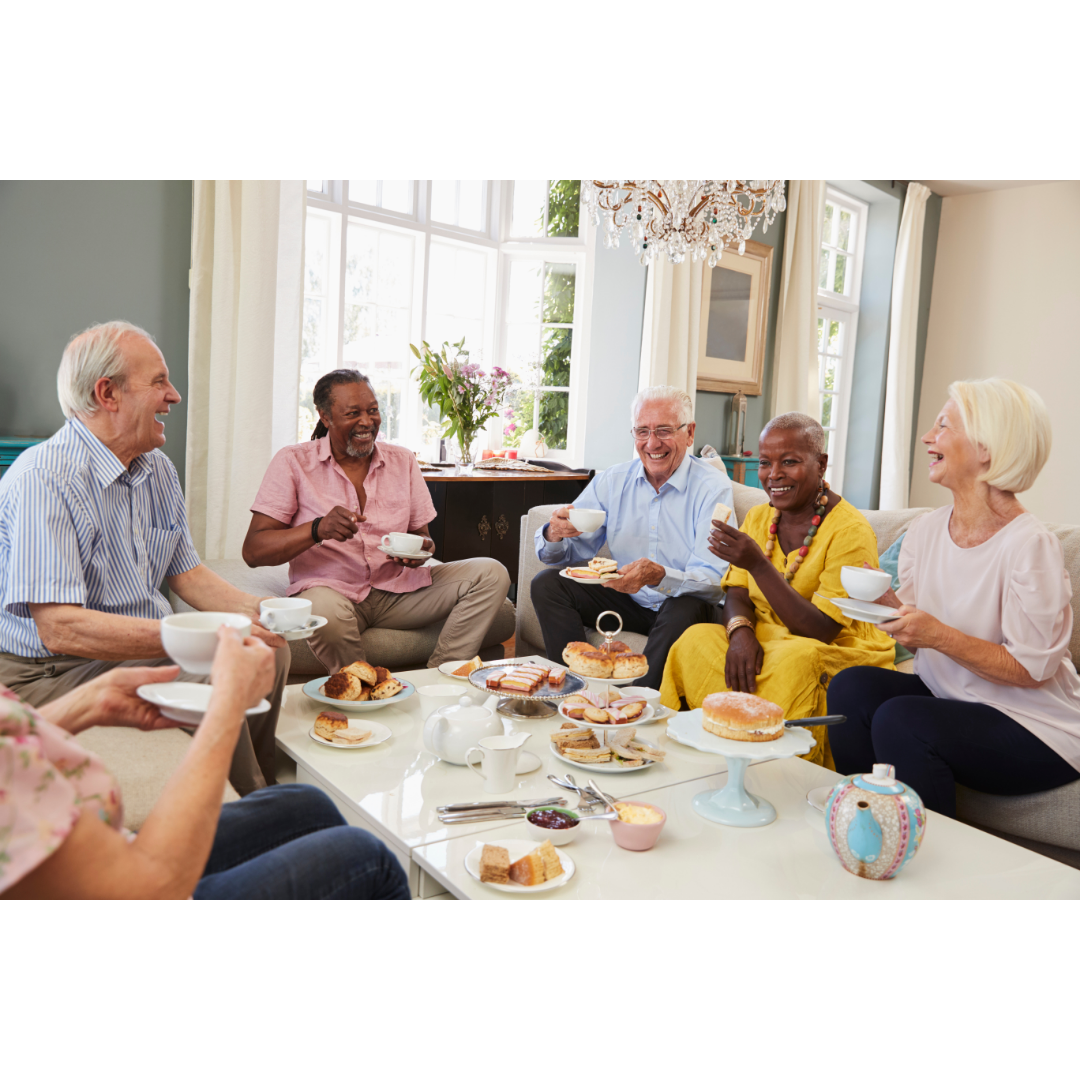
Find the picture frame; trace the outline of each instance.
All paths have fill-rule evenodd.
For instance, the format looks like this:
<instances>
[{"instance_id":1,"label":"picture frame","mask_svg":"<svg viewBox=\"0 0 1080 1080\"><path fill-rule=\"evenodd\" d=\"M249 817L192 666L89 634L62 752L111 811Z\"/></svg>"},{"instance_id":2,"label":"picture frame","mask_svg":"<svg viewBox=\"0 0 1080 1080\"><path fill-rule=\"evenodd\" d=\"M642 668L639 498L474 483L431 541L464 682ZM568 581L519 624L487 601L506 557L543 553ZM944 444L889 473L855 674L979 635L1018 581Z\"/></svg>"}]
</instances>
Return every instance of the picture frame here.
<instances>
[{"instance_id":1,"label":"picture frame","mask_svg":"<svg viewBox=\"0 0 1080 1080\"><path fill-rule=\"evenodd\" d=\"M704 267L700 321L697 389L731 393L740 391L749 396L761 395L762 391L765 339L770 296L773 248L759 242L747 241L744 254L726 249L715 268Z\"/></svg>"}]
</instances>

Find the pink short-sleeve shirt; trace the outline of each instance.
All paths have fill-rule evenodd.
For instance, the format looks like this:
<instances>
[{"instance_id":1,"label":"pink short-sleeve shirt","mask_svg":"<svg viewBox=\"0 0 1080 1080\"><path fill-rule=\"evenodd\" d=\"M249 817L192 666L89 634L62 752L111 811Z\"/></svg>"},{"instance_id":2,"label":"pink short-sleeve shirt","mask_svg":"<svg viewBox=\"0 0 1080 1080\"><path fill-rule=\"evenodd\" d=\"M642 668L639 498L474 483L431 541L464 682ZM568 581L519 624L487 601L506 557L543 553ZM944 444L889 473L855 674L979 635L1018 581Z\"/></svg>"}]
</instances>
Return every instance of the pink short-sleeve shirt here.
<instances>
[{"instance_id":1,"label":"pink short-sleeve shirt","mask_svg":"<svg viewBox=\"0 0 1080 1080\"><path fill-rule=\"evenodd\" d=\"M122 823L122 805L118 786L97 756L81 748L67 732L45 720L6 688L0 685L0 893L4 892L53 854L64 842L82 811L87 808L116 829Z\"/></svg>"},{"instance_id":2,"label":"pink short-sleeve shirt","mask_svg":"<svg viewBox=\"0 0 1080 1080\"><path fill-rule=\"evenodd\" d=\"M376 442L364 487L366 496L364 515L357 534L346 542L328 540L301 553L289 563L289 596L316 586L327 586L360 604L373 587L391 593L412 592L431 584L430 569L401 567L377 549L385 533L413 531L437 517L434 506L414 455L408 449L384 442ZM293 527L327 515L336 504L360 513L359 500L354 485L334 459L327 437L286 447L273 457L251 510Z\"/></svg>"}]
</instances>

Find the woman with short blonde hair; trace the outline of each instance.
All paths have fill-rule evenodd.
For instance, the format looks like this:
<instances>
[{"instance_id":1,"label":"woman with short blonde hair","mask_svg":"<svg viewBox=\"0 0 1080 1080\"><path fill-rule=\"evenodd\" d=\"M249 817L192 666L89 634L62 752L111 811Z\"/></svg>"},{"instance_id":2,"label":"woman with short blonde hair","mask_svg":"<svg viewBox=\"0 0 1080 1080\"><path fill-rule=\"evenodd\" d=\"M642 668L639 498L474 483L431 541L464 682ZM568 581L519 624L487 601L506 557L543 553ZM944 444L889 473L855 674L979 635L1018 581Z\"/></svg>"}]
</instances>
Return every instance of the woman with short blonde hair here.
<instances>
[{"instance_id":1,"label":"woman with short blonde hair","mask_svg":"<svg viewBox=\"0 0 1080 1080\"><path fill-rule=\"evenodd\" d=\"M903 541L898 568L900 587L879 601L898 608L898 617L879 627L916 654L914 675L861 667L840 673L828 688L828 709L850 719L829 733L837 768L846 773L868 771L876 761L895 765L897 777L919 792L928 808L955 817L955 783L991 794L1017 795L1049 790L1080 778L1080 681L1068 650L1072 629L1071 587L1059 541L1016 498L1031 487L1047 459L1052 439L1046 406L1036 392L1010 380L995 379L952 383L947 401L923 441L928 451L929 480L950 489L953 503L914 520Z\"/></svg>"}]
</instances>

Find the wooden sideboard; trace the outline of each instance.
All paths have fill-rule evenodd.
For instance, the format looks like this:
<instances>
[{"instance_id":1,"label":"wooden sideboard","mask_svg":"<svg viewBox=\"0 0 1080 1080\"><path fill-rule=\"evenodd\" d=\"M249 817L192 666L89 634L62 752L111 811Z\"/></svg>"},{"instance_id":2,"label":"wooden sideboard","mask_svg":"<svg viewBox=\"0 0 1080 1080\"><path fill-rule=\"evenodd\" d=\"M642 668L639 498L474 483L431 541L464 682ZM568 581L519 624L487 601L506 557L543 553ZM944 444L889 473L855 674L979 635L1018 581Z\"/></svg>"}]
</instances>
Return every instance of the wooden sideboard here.
<instances>
[{"instance_id":1,"label":"wooden sideboard","mask_svg":"<svg viewBox=\"0 0 1080 1080\"><path fill-rule=\"evenodd\" d=\"M506 567L516 590L520 539L520 519L525 512L535 506L551 503L572 503L592 478L592 472L569 472L539 473L471 470L458 468L444 470L438 475L424 474L438 516L429 527L436 546L436 557L445 562L483 556L494 558Z\"/></svg>"}]
</instances>

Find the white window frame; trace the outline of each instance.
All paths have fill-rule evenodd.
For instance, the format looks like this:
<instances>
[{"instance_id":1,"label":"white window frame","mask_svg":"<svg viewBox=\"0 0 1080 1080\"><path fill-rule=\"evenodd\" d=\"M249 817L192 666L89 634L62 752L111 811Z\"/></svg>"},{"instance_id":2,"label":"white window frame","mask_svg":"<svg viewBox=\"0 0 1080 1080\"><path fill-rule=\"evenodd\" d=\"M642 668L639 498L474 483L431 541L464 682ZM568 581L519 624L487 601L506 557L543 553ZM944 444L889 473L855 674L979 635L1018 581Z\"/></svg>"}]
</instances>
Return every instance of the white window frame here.
<instances>
[{"instance_id":1,"label":"white window frame","mask_svg":"<svg viewBox=\"0 0 1080 1080\"><path fill-rule=\"evenodd\" d=\"M572 338L570 388L542 388L570 393L566 450L549 450L548 457L575 465L583 464L586 419L595 232L585 213L580 214L579 237L545 237L509 240L513 207L513 180L485 181L481 231L430 221L431 180L414 180L414 213L410 215L350 201L347 180L322 181L322 190L306 190L308 209L331 216L331 251L336 242L340 264L330 268L326 325L329 341L336 332L336 366L342 366L347 252L347 229L350 218L417 237L411 333L414 341L427 340L428 304L428 272L432 239L456 245L485 247L490 250L488 289L490 307L485 312L485 330L483 343L468 342L485 367L505 366L506 306L508 302L510 260L520 258L575 264L575 315ZM420 446L418 385L411 379L402 406L406 419L401 437L411 445Z\"/></svg>"},{"instance_id":2,"label":"white window frame","mask_svg":"<svg viewBox=\"0 0 1080 1080\"><path fill-rule=\"evenodd\" d=\"M842 492L844 477L851 392L853 380L855 344L857 332L869 204L829 185L826 189L826 200L854 215L856 232L854 248L850 250L845 282L849 289L848 294L840 294L828 289L818 287L817 317L844 323L843 346L838 372L840 384L838 393L834 395L827 476L829 483ZM824 390L824 369L819 355L819 393ZM834 282L835 258L830 258L827 282ZM823 236L822 245L827 246Z\"/></svg>"}]
</instances>

